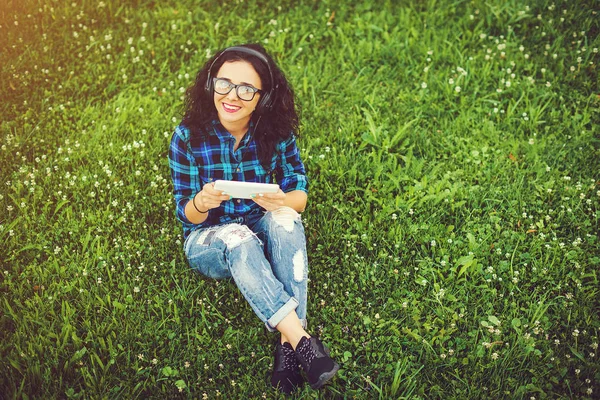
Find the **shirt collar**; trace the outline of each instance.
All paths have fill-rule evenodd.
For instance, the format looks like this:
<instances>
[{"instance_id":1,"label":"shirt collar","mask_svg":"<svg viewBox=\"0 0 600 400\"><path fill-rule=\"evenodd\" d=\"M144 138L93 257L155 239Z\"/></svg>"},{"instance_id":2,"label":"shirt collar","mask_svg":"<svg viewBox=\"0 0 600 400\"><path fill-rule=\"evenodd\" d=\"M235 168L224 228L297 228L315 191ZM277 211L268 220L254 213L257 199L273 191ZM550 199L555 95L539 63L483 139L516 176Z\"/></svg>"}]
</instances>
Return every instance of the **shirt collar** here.
<instances>
[{"instance_id":1,"label":"shirt collar","mask_svg":"<svg viewBox=\"0 0 600 400\"><path fill-rule=\"evenodd\" d=\"M212 120L213 131L220 139L224 139L233 138L233 137L221 123L218 119ZM254 121L250 120L249 127L247 132L244 136L240 145L246 146L252 139L254 135L254 125L255 127Z\"/></svg>"}]
</instances>

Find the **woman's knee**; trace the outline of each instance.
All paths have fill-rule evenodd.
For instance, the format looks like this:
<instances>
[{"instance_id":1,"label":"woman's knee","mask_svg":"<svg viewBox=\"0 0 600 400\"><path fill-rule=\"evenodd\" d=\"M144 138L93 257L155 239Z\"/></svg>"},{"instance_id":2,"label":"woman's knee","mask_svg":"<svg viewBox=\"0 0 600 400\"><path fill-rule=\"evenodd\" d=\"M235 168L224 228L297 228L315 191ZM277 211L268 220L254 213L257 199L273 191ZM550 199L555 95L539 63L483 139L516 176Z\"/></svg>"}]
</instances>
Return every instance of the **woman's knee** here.
<instances>
[{"instance_id":1,"label":"woman's knee","mask_svg":"<svg viewBox=\"0 0 600 400\"><path fill-rule=\"evenodd\" d=\"M208 277L219 279L231 276L230 268L231 260L231 252L241 246L261 246L261 242L256 236L247 226L239 224L229 224L221 226L217 226L205 229L189 238L190 243L186 243L186 254L190 266Z\"/></svg>"},{"instance_id":2,"label":"woman's knee","mask_svg":"<svg viewBox=\"0 0 600 400\"><path fill-rule=\"evenodd\" d=\"M235 223L224 226L216 232L215 237L224 243L227 250L231 251L243 244L254 242L260 244L260 241L252 231L245 225Z\"/></svg>"},{"instance_id":3,"label":"woman's knee","mask_svg":"<svg viewBox=\"0 0 600 400\"><path fill-rule=\"evenodd\" d=\"M301 225L301 217L299 213L293 209L287 206L283 206L268 212L267 211L266 216L271 223L271 227L282 228L288 232L292 232L297 225Z\"/></svg>"}]
</instances>

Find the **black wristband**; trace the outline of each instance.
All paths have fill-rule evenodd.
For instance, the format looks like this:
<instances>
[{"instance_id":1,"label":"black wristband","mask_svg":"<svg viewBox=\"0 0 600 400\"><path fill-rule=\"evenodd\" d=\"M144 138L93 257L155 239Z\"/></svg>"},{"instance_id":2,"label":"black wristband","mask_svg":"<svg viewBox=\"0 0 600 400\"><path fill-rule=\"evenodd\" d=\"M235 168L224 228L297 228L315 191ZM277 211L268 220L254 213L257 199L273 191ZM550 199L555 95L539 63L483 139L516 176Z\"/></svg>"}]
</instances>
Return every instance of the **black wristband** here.
<instances>
[{"instance_id":1,"label":"black wristband","mask_svg":"<svg viewBox=\"0 0 600 400\"><path fill-rule=\"evenodd\" d=\"M196 197L195 195L192 199L192 201L193 205L197 212L203 214L208 213L209 210L204 211L204 212L199 210L195 203L195 197Z\"/></svg>"}]
</instances>

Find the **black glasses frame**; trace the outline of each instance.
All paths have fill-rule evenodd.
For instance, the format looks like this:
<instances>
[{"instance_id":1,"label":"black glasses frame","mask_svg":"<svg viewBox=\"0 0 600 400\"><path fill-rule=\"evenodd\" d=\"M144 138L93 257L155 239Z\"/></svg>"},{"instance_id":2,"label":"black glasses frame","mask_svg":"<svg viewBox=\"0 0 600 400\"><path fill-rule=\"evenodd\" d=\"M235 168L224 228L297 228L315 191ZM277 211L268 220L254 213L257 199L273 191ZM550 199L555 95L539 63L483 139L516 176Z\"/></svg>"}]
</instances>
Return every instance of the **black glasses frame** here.
<instances>
[{"instance_id":1,"label":"black glasses frame","mask_svg":"<svg viewBox=\"0 0 600 400\"><path fill-rule=\"evenodd\" d=\"M234 84L226 79L214 77L212 78L213 82L213 91L219 94L224 95L228 94L231 90L235 88L237 97L243 101L252 101L257 93L262 93L262 90L246 84L239 84L241 85ZM240 96L238 91L240 87L246 87L251 89L252 95L251 99L244 99ZM216 82L219 80L224 81L229 84L229 90L222 92L217 91L216 86Z\"/></svg>"}]
</instances>

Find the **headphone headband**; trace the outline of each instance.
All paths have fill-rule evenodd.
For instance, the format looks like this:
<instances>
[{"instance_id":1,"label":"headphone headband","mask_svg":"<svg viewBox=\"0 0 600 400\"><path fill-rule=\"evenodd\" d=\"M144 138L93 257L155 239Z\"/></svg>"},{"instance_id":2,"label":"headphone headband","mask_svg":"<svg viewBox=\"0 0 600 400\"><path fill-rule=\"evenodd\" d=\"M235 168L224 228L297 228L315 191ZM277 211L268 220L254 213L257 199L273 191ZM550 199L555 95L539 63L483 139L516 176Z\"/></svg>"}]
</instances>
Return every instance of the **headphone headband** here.
<instances>
[{"instance_id":1,"label":"headphone headband","mask_svg":"<svg viewBox=\"0 0 600 400\"><path fill-rule=\"evenodd\" d=\"M212 84L212 80L213 68L215 64L225 53L232 52L238 52L253 56L261 60L267 67L269 74L270 82L269 91L264 93L261 97L255 111L261 114L265 111L271 111L274 105L275 91L278 85L275 85L273 74L269 61L263 54L258 51L251 48L240 46L234 46L225 49L214 59L209 68L205 88L207 95L211 95L213 91Z\"/></svg>"}]
</instances>

